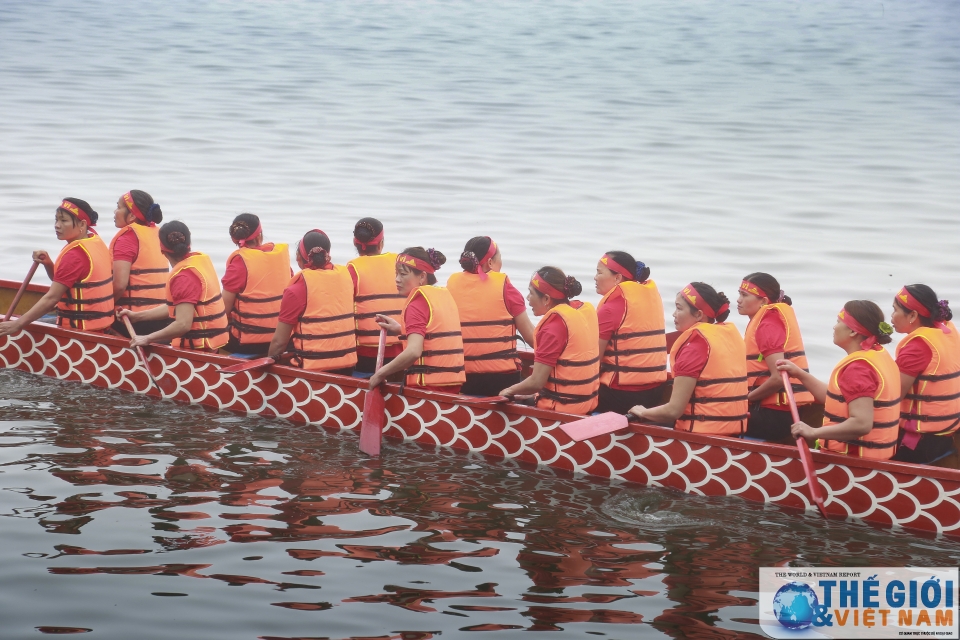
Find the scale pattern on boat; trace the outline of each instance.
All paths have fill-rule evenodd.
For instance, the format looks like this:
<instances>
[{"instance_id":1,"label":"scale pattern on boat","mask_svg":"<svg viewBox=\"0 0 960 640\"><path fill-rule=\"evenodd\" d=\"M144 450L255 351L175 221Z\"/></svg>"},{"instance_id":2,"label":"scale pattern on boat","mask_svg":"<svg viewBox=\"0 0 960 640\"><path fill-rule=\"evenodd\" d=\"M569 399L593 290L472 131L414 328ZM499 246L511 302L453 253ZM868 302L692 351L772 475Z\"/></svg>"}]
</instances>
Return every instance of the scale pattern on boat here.
<instances>
[{"instance_id":1,"label":"scale pattern on boat","mask_svg":"<svg viewBox=\"0 0 960 640\"><path fill-rule=\"evenodd\" d=\"M733 442L729 447L649 426L574 443L558 426L574 418L520 407L500 410L407 395L387 394L386 405L389 418L385 435L429 446L440 446L612 479L670 488L706 496L733 496L805 510L816 509L809 498L802 466L789 447ZM285 368L226 376L218 368L236 361L220 356L181 352L161 347L148 356L155 371L164 366L158 378L167 399L323 426L328 429L357 430L360 426L364 392L362 380L347 379L338 384L299 376L298 371ZM830 457L817 454L818 477L826 490L826 509L832 516L857 518L887 526L899 526L943 534L960 535L960 482L830 463ZM41 375L108 388L157 395L136 355L120 339L82 334L51 327L35 326L8 339L0 339L0 365Z\"/></svg>"}]
</instances>

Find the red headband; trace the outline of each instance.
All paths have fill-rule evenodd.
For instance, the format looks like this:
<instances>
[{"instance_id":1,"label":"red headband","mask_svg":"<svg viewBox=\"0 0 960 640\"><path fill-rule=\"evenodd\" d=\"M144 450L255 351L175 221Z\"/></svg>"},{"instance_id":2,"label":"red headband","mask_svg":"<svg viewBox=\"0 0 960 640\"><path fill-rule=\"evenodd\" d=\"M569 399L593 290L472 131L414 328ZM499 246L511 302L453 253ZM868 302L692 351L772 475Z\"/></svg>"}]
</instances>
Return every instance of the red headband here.
<instances>
[{"instance_id":1,"label":"red headband","mask_svg":"<svg viewBox=\"0 0 960 640\"><path fill-rule=\"evenodd\" d=\"M610 270L620 274L628 281L636 280L636 273L631 274L628 269L627 269L614 260L608 253L601 257L600 262L606 266Z\"/></svg>"},{"instance_id":2,"label":"red headband","mask_svg":"<svg viewBox=\"0 0 960 640\"><path fill-rule=\"evenodd\" d=\"M753 295L759 298L768 297L766 298L770 299L769 295L765 292L761 291L757 285L753 283L743 279L739 288L740 291Z\"/></svg>"},{"instance_id":3,"label":"red headband","mask_svg":"<svg viewBox=\"0 0 960 640\"><path fill-rule=\"evenodd\" d=\"M154 222L148 222L145 215L143 213L135 203L131 192L127 192L121 197L124 203L137 220L148 226L152 227L156 226Z\"/></svg>"},{"instance_id":4,"label":"red headband","mask_svg":"<svg viewBox=\"0 0 960 640\"><path fill-rule=\"evenodd\" d=\"M378 235L366 242L362 242L355 237L354 236L353 242L355 246L365 250L369 247L376 246L383 240L384 236L384 231L382 228Z\"/></svg>"},{"instance_id":5,"label":"red headband","mask_svg":"<svg viewBox=\"0 0 960 640\"><path fill-rule=\"evenodd\" d=\"M310 231L308 231L300 241L298 245L298 254L308 265L312 262L310 258L310 254L306 249L304 243L304 237L310 233L316 232L325 236L327 235L320 229L313 229Z\"/></svg>"},{"instance_id":6,"label":"red headband","mask_svg":"<svg viewBox=\"0 0 960 640\"><path fill-rule=\"evenodd\" d=\"M88 227L92 228L94 224L91 220L88 214L72 202L65 200L63 200L59 208L64 210L87 223Z\"/></svg>"},{"instance_id":7,"label":"red headband","mask_svg":"<svg viewBox=\"0 0 960 640\"><path fill-rule=\"evenodd\" d=\"M495 242L488 237L486 238L490 241L490 245L487 251L479 261L478 274L481 280L484 281L489 277L483 269L482 265L496 254L498 248Z\"/></svg>"},{"instance_id":8,"label":"red headband","mask_svg":"<svg viewBox=\"0 0 960 640\"><path fill-rule=\"evenodd\" d=\"M396 263L421 271L432 274L435 273L435 269L430 263L411 255L401 253L397 255Z\"/></svg>"},{"instance_id":9,"label":"red headband","mask_svg":"<svg viewBox=\"0 0 960 640\"><path fill-rule=\"evenodd\" d=\"M553 299L560 300L568 299L566 295L554 287L543 278L539 273L535 273L531 280L531 285L537 290Z\"/></svg>"},{"instance_id":10,"label":"red headband","mask_svg":"<svg viewBox=\"0 0 960 640\"><path fill-rule=\"evenodd\" d=\"M868 350L876 348L882 348L877 343L877 337L856 320L851 314L842 309L838 315L838 319L842 322L849 328L857 333L867 337L860 344L861 350Z\"/></svg>"},{"instance_id":11,"label":"red headband","mask_svg":"<svg viewBox=\"0 0 960 640\"><path fill-rule=\"evenodd\" d=\"M719 310L715 311L702 297L692 284L689 284L683 288L681 294L686 300L697 309L704 313L708 317L715 320L718 315L723 313L729 309L729 303L723 303Z\"/></svg>"},{"instance_id":12,"label":"red headband","mask_svg":"<svg viewBox=\"0 0 960 640\"><path fill-rule=\"evenodd\" d=\"M904 287L897 293L896 299L901 306L909 310L915 311L922 317L927 318L931 318L931 312ZM941 329L945 333L951 333L945 322L939 321L934 321L934 326Z\"/></svg>"},{"instance_id":13,"label":"red headband","mask_svg":"<svg viewBox=\"0 0 960 640\"><path fill-rule=\"evenodd\" d=\"M241 248L245 248L247 243L252 241L256 239L262 231L262 222L252 233L251 235L244 239L235 242Z\"/></svg>"}]
</instances>

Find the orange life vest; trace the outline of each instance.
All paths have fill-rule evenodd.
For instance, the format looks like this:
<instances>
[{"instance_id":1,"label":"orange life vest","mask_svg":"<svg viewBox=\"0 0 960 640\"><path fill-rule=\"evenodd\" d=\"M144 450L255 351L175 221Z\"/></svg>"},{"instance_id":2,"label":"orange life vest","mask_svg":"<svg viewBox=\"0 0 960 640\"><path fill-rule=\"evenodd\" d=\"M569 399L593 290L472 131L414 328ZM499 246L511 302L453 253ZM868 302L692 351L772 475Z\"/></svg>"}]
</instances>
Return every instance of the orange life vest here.
<instances>
[{"instance_id":1,"label":"orange life vest","mask_svg":"<svg viewBox=\"0 0 960 640\"><path fill-rule=\"evenodd\" d=\"M277 327L283 291L290 280L290 257L287 244L276 244L270 251L264 251L258 248L241 248L233 252L227 260L227 265L237 256L244 262L247 272L246 284L242 292L237 295L229 317L230 335L241 344L269 343Z\"/></svg>"},{"instance_id":2,"label":"orange life vest","mask_svg":"<svg viewBox=\"0 0 960 640\"><path fill-rule=\"evenodd\" d=\"M772 303L762 307L749 322L744 335L744 341L746 349L746 360L749 383L749 389L752 390L767 381L771 375L768 364L760 352L756 340L756 332L762 319L767 313L774 312L779 313L786 331L786 342L784 348L784 358L792 362L805 371L809 370L801 335L795 313L791 306L784 303ZM765 396L760 402L761 406L781 410L789 410L789 400L785 390ZM813 395L799 382L791 381L796 403L799 406L814 403Z\"/></svg>"},{"instance_id":3,"label":"orange life vest","mask_svg":"<svg viewBox=\"0 0 960 640\"><path fill-rule=\"evenodd\" d=\"M304 369L326 371L353 367L357 362L353 291L353 282L345 265L334 265L332 269L304 269L291 280L291 284L302 279L306 285L307 295L306 307L293 333L293 362Z\"/></svg>"},{"instance_id":4,"label":"orange life vest","mask_svg":"<svg viewBox=\"0 0 960 640\"><path fill-rule=\"evenodd\" d=\"M188 269L192 270L199 278L202 286L201 300L195 306L194 318L190 329L182 336L171 341L173 346L186 349L214 351L226 345L228 341L227 320L218 277L209 255L197 252L189 254L173 267L165 288L165 297L168 308L169 317L176 318L176 306L173 301L170 284L178 274Z\"/></svg>"},{"instance_id":5,"label":"orange life vest","mask_svg":"<svg viewBox=\"0 0 960 640\"><path fill-rule=\"evenodd\" d=\"M706 340L708 347L708 357L706 365L698 378L692 395L683 413L675 424L675 429L715 435L739 435L743 433L748 419L746 353L744 343L736 327L730 323L697 323L683 333L675 342L670 353L671 368L675 368L676 356L682 346L698 333Z\"/></svg>"},{"instance_id":6,"label":"orange life vest","mask_svg":"<svg viewBox=\"0 0 960 640\"><path fill-rule=\"evenodd\" d=\"M373 256L359 256L349 261L347 265L352 265L357 277L355 308L356 341L358 346L378 348L379 344L380 327L374 318L378 314L389 316L400 323L404 297L397 292L395 280L396 254L388 252ZM386 334L386 347L399 344L400 340L398 336Z\"/></svg>"},{"instance_id":7,"label":"orange life vest","mask_svg":"<svg viewBox=\"0 0 960 640\"><path fill-rule=\"evenodd\" d=\"M160 250L159 228L134 223L119 230L112 240L109 249L112 257L117 241L125 234L134 233L138 240L139 251L130 268L128 285L122 296L115 301L116 310L125 308L135 312L154 308L165 303L163 292L167 280L170 267L167 259Z\"/></svg>"},{"instance_id":8,"label":"orange life vest","mask_svg":"<svg viewBox=\"0 0 960 640\"><path fill-rule=\"evenodd\" d=\"M110 253L100 236L93 234L69 243L61 250L55 263L55 271L68 251L78 246L87 254L91 265L90 272L66 291L57 306L58 326L86 331L101 331L112 325L115 317L113 298L113 280L112 261Z\"/></svg>"},{"instance_id":9,"label":"orange life vest","mask_svg":"<svg viewBox=\"0 0 960 640\"><path fill-rule=\"evenodd\" d=\"M667 379L667 354L663 306L660 294L653 279L643 283L632 281L621 282L603 297L599 305L600 310L611 298L622 297L625 303L625 310L617 328L609 340L600 364L600 382L608 386L614 383L621 385L637 386L662 383Z\"/></svg>"},{"instance_id":10,"label":"orange life vest","mask_svg":"<svg viewBox=\"0 0 960 640\"><path fill-rule=\"evenodd\" d=\"M938 328L920 327L905 338L897 347L897 355L911 340L922 339L931 350L932 358L926 368L917 378L901 404L901 422L916 421L916 432L950 436L960 428L960 334L952 323L948 321L949 335Z\"/></svg>"},{"instance_id":11,"label":"orange life vest","mask_svg":"<svg viewBox=\"0 0 960 640\"><path fill-rule=\"evenodd\" d=\"M406 384L413 386L445 386L462 384L465 380L464 349L457 306L450 292L445 288L429 285L425 285L414 290L407 299L404 309L419 291L428 304L430 312L421 357L407 369ZM405 326L402 333L406 334ZM405 325L401 317L401 324Z\"/></svg>"},{"instance_id":12,"label":"orange life vest","mask_svg":"<svg viewBox=\"0 0 960 640\"><path fill-rule=\"evenodd\" d=\"M846 366L860 359L868 364L877 372L880 383L873 401L874 411L872 430L862 438L847 441L831 440L820 440L821 446L832 452L863 458L885 460L894 456L899 432L900 395L899 368L885 349L854 352L846 356L837 364L830 376L824 412L824 427L841 423L849 418L849 408L843 396L838 382L839 376Z\"/></svg>"},{"instance_id":13,"label":"orange life vest","mask_svg":"<svg viewBox=\"0 0 960 640\"><path fill-rule=\"evenodd\" d=\"M595 308L588 303L582 303L578 309L562 303L547 311L538 324L538 329L550 318L555 315L560 317L567 329L567 343L549 377L546 386L541 390L537 407L580 415L588 414L597 407L600 381L599 359L599 332Z\"/></svg>"},{"instance_id":14,"label":"orange life vest","mask_svg":"<svg viewBox=\"0 0 960 640\"><path fill-rule=\"evenodd\" d=\"M451 275L446 286L457 305L463 336L466 373L497 373L516 372L520 366L516 346L516 330L513 318L507 309L504 297L504 289L508 279L506 274L491 271L483 281L478 273L459 272Z\"/></svg>"}]
</instances>

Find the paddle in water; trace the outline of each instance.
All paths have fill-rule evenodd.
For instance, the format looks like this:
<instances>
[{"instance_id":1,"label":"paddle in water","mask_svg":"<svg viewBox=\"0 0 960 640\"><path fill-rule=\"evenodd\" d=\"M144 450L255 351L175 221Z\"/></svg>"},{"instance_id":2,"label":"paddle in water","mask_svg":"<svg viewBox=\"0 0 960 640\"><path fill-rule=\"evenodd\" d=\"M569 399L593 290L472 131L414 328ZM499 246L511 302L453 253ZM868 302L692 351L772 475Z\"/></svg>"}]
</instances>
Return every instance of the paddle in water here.
<instances>
[{"instance_id":1,"label":"paddle in water","mask_svg":"<svg viewBox=\"0 0 960 640\"><path fill-rule=\"evenodd\" d=\"M149 378L151 382L157 390L161 398L164 396L163 391L155 378L150 368L149 362L145 353L142 347L136 347L136 351L140 360L147 372ZM121 317L126 327L130 337L132 339L137 337L135 330L127 315L122 315Z\"/></svg>"},{"instance_id":2,"label":"paddle in water","mask_svg":"<svg viewBox=\"0 0 960 640\"><path fill-rule=\"evenodd\" d=\"M3 320L5 322L10 320L18 304L26 290L40 263L34 261L25 278L16 294Z\"/></svg>"},{"instance_id":3,"label":"paddle in water","mask_svg":"<svg viewBox=\"0 0 960 640\"><path fill-rule=\"evenodd\" d=\"M386 424L385 400L380 385L367 391L364 400L359 448L363 453L376 457L380 455L382 432ZM381 328L376 366L374 371L379 371L383 364L386 339L386 329Z\"/></svg>"},{"instance_id":4,"label":"paddle in water","mask_svg":"<svg viewBox=\"0 0 960 640\"><path fill-rule=\"evenodd\" d=\"M819 482L816 477L813 461L809 448L805 440L801 437L796 439L801 461L812 497L822 515L826 518L827 514L824 505L824 499L821 492ZM800 422L800 419L788 371L781 371L784 386L788 399L792 416L794 423Z\"/></svg>"},{"instance_id":5,"label":"paddle in water","mask_svg":"<svg viewBox=\"0 0 960 640\"><path fill-rule=\"evenodd\" d=\"M571 439L577 442L627 428L630 421L630 416L613 412L607 412L565 424L560 427Z\"/></svg>"}]
</instances>

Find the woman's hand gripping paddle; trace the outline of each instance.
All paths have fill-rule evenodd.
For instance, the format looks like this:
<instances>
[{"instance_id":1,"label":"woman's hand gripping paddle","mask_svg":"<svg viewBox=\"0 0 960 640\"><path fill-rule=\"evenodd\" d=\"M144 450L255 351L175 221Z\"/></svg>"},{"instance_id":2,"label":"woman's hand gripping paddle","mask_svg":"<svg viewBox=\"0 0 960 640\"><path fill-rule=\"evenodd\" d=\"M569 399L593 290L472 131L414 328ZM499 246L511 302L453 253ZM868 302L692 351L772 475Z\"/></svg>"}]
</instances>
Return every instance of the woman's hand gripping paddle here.
<instances>
[{"instance_id":1,"label":"woman's hand gripping paddle","mask_svg":"<svg viewBox=\"0 0 960 640\"><path fill-rule=\"evenodd\" d=\"M382 392L381 385L367 391L364 400L359 448L363 452L376 458L380 454L382 433L386 423L385 401ZM386 329L381 328L376 366L374 371L379 371L383 364L386 338Z\"/></svg>"},{"instance_id":2,"label":"woman's hand gripping paddle","mask_svg":"<svg viewBox=\"0 0 960 640\"><path fill-rule=\"evenodd\" d=\"M822 515L826 518L827 516L824 505L824 499L820 490L820 486L815 473L812 457L806 441L801 437L796 440L802 464L806 477L811 495L818 508ZM800 422L800 419L795 399L791 382L787 371L781 371L784 388L786 392L790 406L792 417L795 423Z\"/></svg>"},{"instance_id":3,"label":"woman's hand gripping paddle","mask_svg":"<svg viewBox=\"0 0 960 640\"><path fill-rule=\"evenodd\" d=\"M40 264L39 262L33 262L33 263L29 270L27 275L21 285L3 319L4 322L9 321L13 314L26 289Z\"/></svg>"},{"instance_id":4,"label":"woman's hand gripping paddle","mask_svg":"<svg viewBox=\"0 0 960 640\"><path fill-rule=\"evenodd\" d=\"M607 412L565 424L560 427L571 439L577 442L627 428L629 423L629 416L613 412Z\"/></svg>"},{"instance_id":5,"label":"woman's hand gripping paddle","mask_svg":"<svg viewBox=\"0 0 960 640\"><path fill-rule=\"evenodd\" d=\"M136 351L140 360L147 372L149 378L151 382L157 390L162 399L164 396L163 392L152 372L147 357L142 347L136 347ZM129 335L131 339L138 337L137 336L136 332L127 315L122 315L121 317L127 329Z\"/></svg>"}]
</instances>

